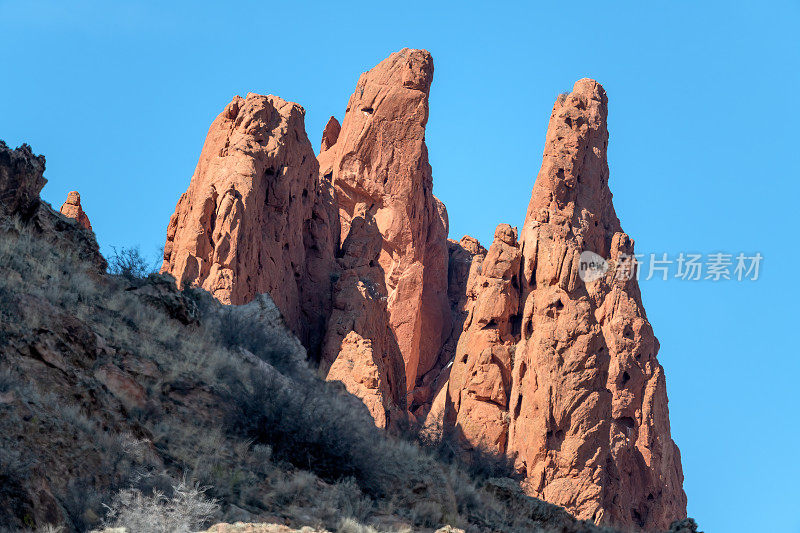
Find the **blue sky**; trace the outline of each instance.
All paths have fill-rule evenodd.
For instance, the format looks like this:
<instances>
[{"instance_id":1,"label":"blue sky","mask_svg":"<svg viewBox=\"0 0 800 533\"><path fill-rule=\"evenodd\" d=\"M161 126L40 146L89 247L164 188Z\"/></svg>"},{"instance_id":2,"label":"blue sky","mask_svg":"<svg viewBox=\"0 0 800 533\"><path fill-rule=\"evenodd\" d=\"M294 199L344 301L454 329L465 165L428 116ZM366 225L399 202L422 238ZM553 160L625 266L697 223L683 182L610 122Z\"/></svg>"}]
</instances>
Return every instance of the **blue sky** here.
<instances>
[{"instance_id":1,"label":"blue sky","mask_svg":"<svg viewBox=\"0 0 800 533\"><path fill-rule=\"evenodd\" d=\"M209 3L0 1L0 45L4 51L0 89L0 137L13 147L25 141L48 158L44 198L58 208L69 190L78 189L102 247L138 245L151 256L163 244L168 219L190 179L210 123L236 93L272 93L305 106L307 132L316 148L329 115L340 118L360 73L402 47L427 48L434 55L435 73L427 138L434 175L434 193L448 205L452 239L469 233L488 245L497 223L521 224L541 158L546 127L554 98L584 76L601 81L609 95L611 189L624 230L634 238L639 253L762 253L761 279L751 282L642 281L647 312L661 343L660 359L666 370L673 435L682 452L689 512L707 532L799 531L800 419L796 394L800 369L797 344L797 208L800 150L797 145L800 61L799 2L567 2L539 8L521 3L360 3L240 2L222 7Z\"/></svg>"}]
</instances>

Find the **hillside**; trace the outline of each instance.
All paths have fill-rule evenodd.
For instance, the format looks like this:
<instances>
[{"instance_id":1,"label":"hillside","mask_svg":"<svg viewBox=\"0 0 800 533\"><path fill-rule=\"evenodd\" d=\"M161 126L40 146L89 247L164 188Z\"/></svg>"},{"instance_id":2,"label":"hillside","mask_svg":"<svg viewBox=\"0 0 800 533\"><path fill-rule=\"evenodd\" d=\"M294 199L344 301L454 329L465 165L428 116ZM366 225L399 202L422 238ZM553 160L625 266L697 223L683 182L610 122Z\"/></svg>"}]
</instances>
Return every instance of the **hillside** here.
<instances>
[{"instance_id":1,"label":"hillside","mask_svg":"<svg viewBox=\"0 0 800 533\"><path fill-rule=\"evenodd\" d=\"M205 520L258 522L352 531L366 523L380 531L429 530L448 525L471 531L610 531L573 518L561 508L524 495L514 480L500 477L504 466L487 458L468 467L444 459L440 449L391 436L376 427L367 408L339 384L323 381L307 363L306 350L286 326L269 294L260 295L246 305L224 306L200 289L176 290L173 278L161 275L136 276L139 263L114 258L110 275L91 232L39 200L45 162L25 145L14 151L1 144L0 153L0 421L0 524L9 531L60 526L66 531L84 531L131 516L145 508L154 521L163 507L146 507L154 491L183 502L180 527L195 527Z\"/></svg>"}]
</instances>

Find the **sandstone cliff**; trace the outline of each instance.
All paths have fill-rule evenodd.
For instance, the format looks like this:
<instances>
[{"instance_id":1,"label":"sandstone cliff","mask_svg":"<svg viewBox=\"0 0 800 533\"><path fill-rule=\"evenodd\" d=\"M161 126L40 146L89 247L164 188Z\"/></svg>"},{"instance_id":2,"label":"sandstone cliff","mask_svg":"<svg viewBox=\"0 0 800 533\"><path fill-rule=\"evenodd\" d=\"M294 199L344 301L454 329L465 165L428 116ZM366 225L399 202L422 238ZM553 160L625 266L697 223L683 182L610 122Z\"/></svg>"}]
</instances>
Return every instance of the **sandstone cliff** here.
<instances>
[{"instance_id":1,"label":"sandstone cliff","mask_svg":"<svg viewBox=\"0 0 800 533\"><path fill-rule=\"evenodd\" d=\"M305 132L303 108L274 96L251 94L244 98L236 96L211 125L198 164L187 191L181 197L168 226L162 271L172 274L181 284L195 284L207 290L221 302L231 304L247 303L258 293L269 293L283 313L288 324L313 352L318 351L330 309L330 275L339 233L338 222L329 185L319 177L317 161Z\"/></svg>"},{"instance_id":2,"label":"sandstone cliff","mask_svg":"<svg viewBox=\"0 0 800 533\"><path fill-rule=\"evenodd\" d=\"M90 221L88 217L82 208L80 194L76 191L70 191L68 195L67 199L60 209L60 212L64 215L77 221L80 226L91 231L92 229Z\"/></svg>"},{"instance_id":3,"label":"sandstone cliff","mask_svg":"<svg viewBox=\"0 0 800 533\"><path fill-rule=\"evenodd\" d=\"M525 495L512 479L471 478L456 464L449 464L376 428L364 404L332 383L323 382L306 363L305 349L288 328L270 296L262 293L245 305L224 306L199 289L178 290L172 276L155 274L144 278L107 275L92 234L54 211L37 197L43 183L44 158L37 157L26 147L12 151L0 144L0 395L0 529L81 532L105 525L127 531L196 531L208 526L207 519L260 524L214 527L218 531L283 531L310 526L318 530L441 531L557 531L565 533L599 533L606 530L576 519L561 508ZM358 239L346 243L341 268L358 268ZM379 248L371 220L363 216L366 238L363 246ZM195 483L207 488L201 500Z\"/></svg>"},{"instance_id":4,"label":"sandstone cliff","mask_svg":"<svg viewBox=\"0 0 800 533\"><path fill-rule=\"evenodd\" d=\"M596 81L585 79L576 83L572 93L559 96L551 115L543 158L518 244L511 228L500 226L479 275L469 288L469 311L449 379L443 430L454 432L466 448L481 447L510 455L525 478L526 491L563 506L582 518L649 530L667 525L686 514L679 450L671 440L663 369L656 359L658 344L644 311L636 278L627 279L621 269L612 269L601 279L585 283L578 275L580 253L590 250L619 265L633 254L633 241L622 231L612 203L606 154L608 144L606 92Z\"/></svg>"},{"instance_id":5,"label":"sandstone cliff","mask_svg":"<svg viewBox=\"0 0 800 533\"><path fill-rule=\"evenodd\" d=\"M572 93L560 96L553 108L545 144L543 164L537 178L521 235L522 265L522 313L521 336L514 359L510 411L509 451L515 454L518 466L526 473L531 493L573 510L579 517L648 529L667 526L673 519L685 516L686 505L679 452L670 435L664 372L657 360L658 343L643 308L636 278L626 279L621 271L610 271L601 279L586 284L578 277L579 253L588 250L619 263L633 253L633 241L622 231L611 200L606 152L608 144L606 92L596 81L585 79L576 82Z\"/></svg>"},{"instance_id":6,"label":"sandstone cliff","mask_svg":"<svg viewBox=\"0 0 800 533\"><path fill-rule=\"evenodd\" d=\"M433 63L428 51L402 49L360 77L341 124L332 116L324 129L319 157L314 159L303 127L302 109L277 98L252 95L235 99L213 124L190 187L169 224L164 268L184 282L203 286L224 303L243 303L259 292L270 292L290 325L311 352L319 355L324 373L362 401L380 428L419 423L428 438L454 439L460 450L490 452L512 459L528 493L561 505L581 518L642 529L664 528L687 513L679 453L670 435L664 372L657 360L658 345L643 308L636 279L621 279L613 269L601 279L585 283L578 276L578 258L585 250L620 264L633 253L633 242L622 230L608 189L606 92L595 80L579 80L571 93L559 96L551 114L542 164L521 230L501 223L488 251L470 237L448 242L447 211L434 195L425 137Z\"/></svg>"},{"instance_id":7,"label":"sandstone cliff","mask_svg":"<svg viewBox=\"0 0 800 533\"><path fill-rule=\"evenodd\" d=\"M432 174L425 142L425 128L428 118L428 97L433 75L433 61L428 51L404 49L395 53L361 77L348 103L344 118L334 144L320 154L320 172L332 180L339 209L342 241L346 239L354 219L365 210L373 217L381 238L380 251L374 265L382 270L391 332L404 360L406 390L412 391L420 378L433 368L442 346L450 333L451 316L447 298L447 215L443 204L432 195ZM323 147L332 142L335 126L330 123L323 141Z\"/></svg>"}]
</instances>

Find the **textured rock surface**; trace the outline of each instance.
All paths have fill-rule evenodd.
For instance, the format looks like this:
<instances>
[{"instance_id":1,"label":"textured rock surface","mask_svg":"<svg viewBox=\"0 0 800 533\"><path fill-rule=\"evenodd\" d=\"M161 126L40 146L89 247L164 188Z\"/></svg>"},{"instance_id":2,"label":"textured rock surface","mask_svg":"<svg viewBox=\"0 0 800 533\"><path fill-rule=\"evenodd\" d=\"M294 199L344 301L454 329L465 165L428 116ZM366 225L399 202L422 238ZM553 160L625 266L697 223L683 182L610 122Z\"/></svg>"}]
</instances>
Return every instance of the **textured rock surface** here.
<instances>
[{"instance_id":1,"label":"textured rock surface","mask_svg":"<svg viewBox=\"0 0 800 533\"><path fill-rule=\"evenodd\" d=\"M633 242L621 229L608 188L606 94L594 80L579 80L570 94L560 95L553 109L541 167L521 231L501 223L488 252L473 238L447 242L447 210L433 195L425 136L433 63L427 51L403 49L360 77L341 125L331 116L323 134L320 155L315 159L303 130L302 109L275 97L252 95L234 100L212 126L189 190L181 199L169 226L164 267L181 281L198 283L226 303L244 303L260 292L270 292L291 327L314 354L317 349L328 380L340 382L363 402L379 427L389 427L405 419L422 424L427 432L454 431L464 448L481 448L514 457L528 493L563 506L581 518L650 530L686 516L679 451L671 439L663 370L656 359L658 344L644 311L636 279L618 279L613 269L600 279L586 284L578 277L578 257L587 250L618 263L633 252Z\"/></svg>"},{"instance_id":2,"label":"textured rock surface","mask_svg":"<svg viewBox=\"0 0 800 533\"><path fill-rule=\"evenodd\" d=\"M467 290L467 316L463 324L463 332L459 339L455 359L450 373L445 415L445 426L457 428L457 433L466 448L478 447L497 453L505 453L508 436L508 407L511 384L511 365L515 341L513 327L519 305L519 283L520 251L517 245L517 230L506 224L500 224L495 231L494 241L480 267L480 274L472 279Z\"/></svg>"},{"instance_id":3,"label":"textured rock surface","mask_svg":"<svg viewBox=\"0 0 800 533\"><path fill-rule=\"evenodd\" d=\"M404 360L406 388L410 391L416 386L417 380L434 366L442 346L450 332L451 317L447 299L447 215L443 205L432 195L432 177L425 142L425 128L428 117L428 95L433 73L433 62L428 51L405 49L395 53L361 77L350 100L335 144L319 156L321 174L331 178L339 206L342 241L346 238L362 204L374 219L381 237L380 253L376 264L383 272L391 330Z\"/></svg>"},{"instance_id":4,"label":"textured rock surface","mask_svg":"<svg viewBox=\"0 0 800 533\"><path fill-rule=\"evenodd\" d=\"M68 250L94 265L97 271L105 271L107 263L100 253L94 234L77 229L76 225L67 221L59 215L46 203L40 200L39 193L47 182L43 175L45 168L45 156L35 155L26 143L15 150L10 150L4 142L0 140L0 222L5 223L10 231L16 231L10 223L12 216L26 222L31 230L54 246Z\"/></svg>"},{"instance_id":5,"label":"textured rock surface","mask_svg":"<svg viewBox=\"0 0 800 533\"><path fill-rule=\"evenodd\" d=\"M93 231L88 217L82 209L80 194L76 191L70 191L68 195L67 199L60 209L60 212L64 215L77 221L79 225L91 231Z\"/></svg>"},{"instance_id":6,"label":"textured rock surface","mask_svg":"<svg viewBox=\"0 0 800 533\"><path fill-rule=\"evenodd\" d=\"M305 133L303 108L274 96L251 94L244 98L236 96L211 125L196 169L187 192L182 195L168 226L162 271L172 273L180 283L198 284L224 303L240 304L250 301L256 294L268 292L281 310L289 326L313 352L319 348L330 308L330 275L339 232L330 186L319 177L316 157Z\"/></svg>"},{"instance_id":7,"label":"textured rock surface","mask_svg":"<svg viewBox=\"0 0 800 533\"><path fill-rule=\"evenodd\" d=\"M580 517L650 530L668 527L672 520L687 516L679 451L671 439L663 370L656 358L658 344L643 308L636 279L616 279L613 270L597 281L585 283L578 276L579 253L588 250L615 261L633 252L633 242L621 229L608 187L607 144L607 97L602 87L591 79L578 80L570 94L560 96L553 109L546 139L543 163L535 184L521 236L522 264L522 309L521 338L515 352L512 381L508 451L516 455L517 466L527 477L527 489L531 494L563 506Z\"/></svg>"},{"instance_id":8,"label":"textured rock surface","mask_svg":"<svg viewBox=\"0 0 800 533\"><path fill-rule=\"evenodd\" d=\"M324 129L321 144L321 148L320 153L326 151L336 143L341 130L341 126L337 119L332 116L329 120Z\"/></svg>"},{"instance_id":9,"label":"textured rock surface","mask_svg":"<svg viewBox=\"0 0 800 533\"><path fill-rule=\"evenodd\" d=\"M488 251L472 236L464 236L460 241L448 240L448 298L450 306L452 326L450 333L441 350L436 365L422 377L422 383L415 390L411 410L417 419L430 429L441 426L447 382L455 355L459 338L463 330L463 325L467 315L467 288L472 285L476 276L480 274L480 266ZM435 403L436 408L428 420L431 409ZM438 404L434 401L440 396Z\"/></svg>"},{"instance_id":10,"label":"textured rock surface","mask_svg":"<svg viewBox=\"0 0 800 533\"><path fill-rule=\"evenodd\" d=\"M377 263L381 248L382 239L372 215L361 205L357 216L351 220L349 233L342 246L340 257L337 261L339 269L334 291L333 309L328 325L322 353L323 364L329 368L327 379L341 381L349 392L362 399L379 427L385 427L406 409L406 391L403 359L389 324L386 289L383 272Z\"/></svg>"},{"instance_id":11,"label":"textured rock surface","mask_svg":"<svg viewBox=\"0 0 800 533\"><path fill-rule=\"evenodd\" d=\"M16 214L23 217L28 217L39 204L39 194L47 181L43 176L45 165L45 156L37 156L32 153L30 146L25 144L12 151L4 142L0 140L0 215L7 215Z\"/></svg>"}]
</instances>

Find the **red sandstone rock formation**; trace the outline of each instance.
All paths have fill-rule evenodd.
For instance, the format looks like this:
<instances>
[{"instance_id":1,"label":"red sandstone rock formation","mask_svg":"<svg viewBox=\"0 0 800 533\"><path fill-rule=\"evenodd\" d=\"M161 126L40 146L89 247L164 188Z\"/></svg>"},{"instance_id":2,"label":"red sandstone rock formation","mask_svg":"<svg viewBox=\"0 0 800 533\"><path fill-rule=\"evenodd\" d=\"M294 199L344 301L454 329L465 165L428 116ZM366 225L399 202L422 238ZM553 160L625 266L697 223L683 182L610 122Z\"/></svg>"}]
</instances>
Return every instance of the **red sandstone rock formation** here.
<instances>
[{"instance_id":1,"label":"red sandstone rock formation","mask_svg":"<svg viewBox=\"0 0 800 533\"><path fill-rule=\"evenodd\" d=\"M580 252L589 250L619 264L633 253L633 241L622 231L611 201L606 154L608 135L606 124L607 100L603 88L592 80L579 80L571 94L559 96L552 113L541 170L536 182L519 244L511 227L500 225L491 248L467 286L466 316L445 393L437 394L425 424L426 431L453 431L464 448L481 448L514 456L528 493L567 508L581 518L648 530L668 527L672 521L686 516L679 451L671 439L663 370L656 358L658 345L643 308L636 279L618 279L619 269L612 269L600 280L583 283L578 274Z\"/></svg>"},{"instance_id":2,"label":"red sandstone rock formation","mask_svg":"<svg viewBox=\"0 0 800 533\"><path fill-rule=\"evenodd\" d=\"M615 261L633 253L633 241L622 231L611 200L606 152L608 143L606 93L593 79L578 80L570 94L560 96L553 109L546 139L543 163L535 184L520 239L522 254L522 310L521 335L513 360L508 452L516 455L517 466L527 477L527 489L531 494L563 506L581 518L647 529L667 528L672 520L686 516L686 501L679 452L670 435L664 372L657 360L658 343L644 311L636 279L616 279L613 269L600 279L586 284L578 276L579 253L588 250Z\"/></svg>"},{"instance_id":3,"label":"red sandstone rock formation","mask_svg":"<svg viewBox=\"0 0 800 533\"><path fill-rule=\"evenodd\" d=\"M350 230L342 245L341 256L337 261L339 278L334 287L333 310L329 321L322 353L323 364L328 368L327 380L341 381L349 392L363 400L379 427L386 427L391 423L403 418L406 407L406 391L403 359L395 338L390 328L387 304L387 293L383 272L377 263L382 244L382 237L372 216L363 204L357 208L356 216L350 221Z\"/></svg>"},{"instance_id":4,"label":"red sandstone rock formation","mask_svg":"<svg viewBox=\"0 0 800 533\"><path fill-rule=\"evenodd\" d=\"M407 416L425 423L426 431L455 431L465 448L481 447L514 457L529 493L567 508L581 518L644 529L667 528L672 520L686 516L679 451L671 439L663 371L656 358L658 344L644 312L636 279L616 279L614 269L598 280L584 283L578 276L578 255L587 249L617 263L633 252L633 243L621 229L608 189L606 95L600 84L581 79L570 94L558 97L549 124L543 161L519 239L515 228L500 224L488 253L471 237L448 243L445 207L434 196L424 136L433 66L428 52L404 49L361 76L341 125L332 117L323 134L318 170L303 129L301 108L276 98L252 95L234 100L212 126L190 188L181 199L169 227L164 267L183 282L196 282L227 303L243 303L259 292L269 292L307 347L321 342L321 358L329 380L337 380L364 402L378 425L384 428Z\"/></svg>"},{"instance_id":5,"label":"red sandstone rock formation","mask_svg":"<svg viewBox=\"0 0 800 533\"><path fill-rule=\"evenodd\" d=\"M443 419L446 393L452 363L456 356L456 349L468 311L468 287L473 286L474 280L480 273L480 267L488 251L472 236L464 236L460 241L448 240L448 296L451 312L452 326L451 331L441 350L437 363L432 370L423 376L421 385L415 389L409 408L418 422L424 425L428 434L434 434L441 431Z\"/></svg>"},{"instance_id":6,"label":"red sandstone rock formation","mask_svg":"<svg viewBox=\"0 0 800 533\"><path fill-rule=\"evenodd\" d=\"M70 191L66 201L61 207L60 212L69 218L75 219L78 223L80 225L86 229L93 231L88 217L83 210L81 205L80 194L76 191Z\"/></svg>"},{"instance_id":7,"label":"red sandstone rock formation","mask_svg":"<svg viewBox=\"0 0 800 533\"><path fill-rule=\"evenodd\" d=\"M339 206L342 240L346 239L359 205L363 204L374 219L382 239L380 251L376 264L383 272L391 330L404 360L406 388L413 390L419 378L433 368L443 344L449 335L451 318L447 298L447 217L445 207L432 195L432 177L424 137L428 114L428 96L433 73L433 62L428 51L403 49L362 75L350 100L335 144L320 154L320 172L331 178ZM323 147L333 139L335 127L329 122Z\"/></svg>"},{"instance_id":8,"label":"red sandstone rock formation","mask_svg":"<svg viewBox=\"0 0 800 533\"><path fill-rule=\"evenodd\" d=\"M505 223L496 228L494 241L480 267L480 274L475 277L467 290L467 316L464 322L449 380L447 402L445 408L445 426L456 428L465 448L478 447L498 453L505 453L508 437L508 407L511 384L511 365L515 343L513 322L519 306L519 282L520 252L517 246L517 231Z\"/></svg>"},{"instance_id":9,"label":"red sandstone rock formation","mask_svg":"<svg viewBox=\"0 0 800 533\"><path fill-rule=\"evenodd\" d=\"M289 326L313 352L319 348L330 308L330 276L339 233L338 222L329 184L319 177L317 161L305 132L303 108L274 96L250 94L245 98L235 97L211 125L198 164L187 191L182 195L168 226L162 271L171 273L180 283L198 284L224 303L241 304L252 300L256 294L268 292L283 314Z\"/></svg>"},{"instance_id":10,"label":"red sandstone rock formation","mask_svg":"<svg viewBox=\"0 0 800 533\"><path fill-rule=\"evenodd\" d=\"M335 144L337 140L341 130L340 124L336 118L332 116L329 120L324 129L321 144L321 148L320 153L321 153L327 150Z\"/></svg>"}]
</instances>

